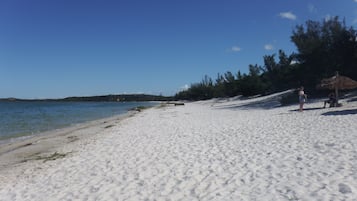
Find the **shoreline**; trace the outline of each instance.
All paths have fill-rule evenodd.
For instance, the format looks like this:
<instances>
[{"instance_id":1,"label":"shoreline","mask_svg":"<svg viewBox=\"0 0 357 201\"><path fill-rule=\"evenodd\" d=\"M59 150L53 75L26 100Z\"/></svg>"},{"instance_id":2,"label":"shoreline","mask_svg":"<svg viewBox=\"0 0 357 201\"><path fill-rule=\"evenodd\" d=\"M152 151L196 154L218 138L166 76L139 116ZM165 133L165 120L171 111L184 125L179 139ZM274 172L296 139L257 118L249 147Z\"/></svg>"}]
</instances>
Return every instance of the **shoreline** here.
<instances>
[{"instance_id":1,"label":"shoreline","mask_svg":"<svg viewBox=\"0 0 357 201\"><path fill-rule=\"evenodd\" d=\"M0 141L0 174L7 169L30 161L40 160L47 157L47 155L53 153L74 142L91 138L95 135L101 134L105 130L114 126L124 119L129 118L135 115L137 111L130 110L125 113L105 118L80 123L66 127L43 132L34 135L8 139Z\"/></svg>"},{"instance_id":2,"label":"shoreline","mask_svg":"<svg viewBox=\"0 0 357 201\"><path fill-rule=\"evenodd\" d=\"M45 101L24 101L17 103L0 103L0 115L5 116L0 121L0 145L11 142L25 140L44 133L50 133L54 131L82 124L88 122L111 117L118 115L124 114L138 107L146 107L155 106L158 102L109 102L73 102Z\"/></svg>"},{"instance_id":3,"label":"shoreline","mask_svg":"<svg viewBox=\"0 0 357 201\"><path fill-rule=\"evenodd\" d=\"M307 104L305 112L297 112L298 105L274 107L276 99L271 96L247 100L212 100L188 103L183 106L156 107L136 113L130 118L110 121L72 132L71 135L64 135L65 143L36 159L15 165L0 173L0 200L158 200L354 200L357 194L356 166L357 162L357 102L348 102L342 107L322 109L322 100L312 100ZM72 136L82 133L92 132L91 137L75 140Z\"/></svg>"}]
</instances>

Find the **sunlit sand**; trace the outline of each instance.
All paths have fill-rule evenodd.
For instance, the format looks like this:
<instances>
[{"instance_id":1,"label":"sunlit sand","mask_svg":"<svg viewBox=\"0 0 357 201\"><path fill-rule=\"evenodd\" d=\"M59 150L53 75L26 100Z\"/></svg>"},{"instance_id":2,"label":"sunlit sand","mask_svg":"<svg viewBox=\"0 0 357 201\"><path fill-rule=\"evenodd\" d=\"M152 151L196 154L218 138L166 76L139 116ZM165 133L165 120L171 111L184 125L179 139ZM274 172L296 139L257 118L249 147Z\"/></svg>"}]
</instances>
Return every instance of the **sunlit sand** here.
<instances>
[{"instance_id":1,"label":"sunlit sand","mask_svg":"<svg viewBox=\"0 0 357 201\"><path fill-rule=\"evenodd\" d=\"M167 106L148 109L122 120L113 120L106 125L100 124L92 126L105 128L87 138L82 138L56 148L52 153L66 154L62 157L49 154L47 160L40 158L16 164L0 172L0 200L355 200L357 195L357 101L342 100L343 107L322 109L323 100L310 100L305 106L304 112L297 112L298 105L278 107L277 94L267 97L243 100L237 99L221 99L189 103L182 106Z\"/></svg>"}]
</instances>

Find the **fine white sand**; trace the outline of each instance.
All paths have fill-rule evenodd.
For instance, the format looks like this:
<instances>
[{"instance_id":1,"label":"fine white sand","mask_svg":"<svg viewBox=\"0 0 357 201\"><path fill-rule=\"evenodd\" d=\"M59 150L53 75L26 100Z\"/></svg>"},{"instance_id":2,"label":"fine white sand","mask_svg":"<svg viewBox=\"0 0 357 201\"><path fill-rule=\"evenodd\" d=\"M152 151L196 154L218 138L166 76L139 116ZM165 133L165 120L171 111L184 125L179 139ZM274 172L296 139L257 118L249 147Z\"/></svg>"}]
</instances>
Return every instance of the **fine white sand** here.
<instances>
[{"instance_id":1,"label":"fine white sand","mask_svg":"<svg viewBox=\"0 0 357 201\"><path fill-rule=\"evenodd\" d=\"M278 99L274 96L246 100L232 99L224 99L187 103L183 106L171 106L148 109L133 116L117 122L91 137L77 140L57 148L55 152L68 154L55 160L30 160L0 171L0 200L143 200L265 200L357 200L357 101L342 100L344 107L320 109L323 105L322 100L312 100L306 104L304 112L296 112L298 106L276 107Z\"/></svg>"}]
</instances>

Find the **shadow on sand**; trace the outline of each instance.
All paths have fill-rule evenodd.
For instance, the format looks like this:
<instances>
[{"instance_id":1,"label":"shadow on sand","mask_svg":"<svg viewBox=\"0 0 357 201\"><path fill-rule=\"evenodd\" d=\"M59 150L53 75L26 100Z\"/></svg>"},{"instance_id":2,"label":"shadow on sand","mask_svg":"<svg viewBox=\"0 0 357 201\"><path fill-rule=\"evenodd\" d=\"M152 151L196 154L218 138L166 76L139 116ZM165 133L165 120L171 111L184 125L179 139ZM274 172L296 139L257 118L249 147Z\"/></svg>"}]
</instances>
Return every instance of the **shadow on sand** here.
<instances>
[{"instance_id":1,"label":"shadow on sand","mask_svg":"<svg viewBox=\"0 0 357 201\"><path fill-rule=\"evenodd\" d=\"M352 115L357 114L357 109L350 109L350 110L334 111L333 111L328 112L321 114L325 116L338 115Z\"/></svg>"},{"instance_id":2,"label":"shadow on sand","mask_svg":"<svg viewBox=\"0 0 357 201\"><path fill-rule=\"evenodd\" d=\"M303 111L309 111L318 110L325 109L322 107L315 107L313 108L304 108ZM292 112L299 111L299 109L295 109L293 110L289 110Z\"/></svg>"},{"instance_id":3,"label":"shadow on sand","mask_svg":"<svg viewBox=\"0 0 357 201\"><path fill-rule=\"evenodd\" d=\"M216 107L218 108L223 109L244 109L242 110L249 109L270 109L278 107L282 106L281 105L279 101L280 100L275 97L271 98L270 98L262 100L258 100L246 103L237 103L239 104L234 103L230 105L220 106Z\"/></svg>"},{"instance_id":4,"label":"shadow on sand","mask_svg":"<svg viewBox=\"0 0 357 201\"><path fill-rule=\"evenodd\" d=\"M227 102L226 104L222 105L217 105L216 108L221 109L241 109L245 110L252 109L271 109L279 107L282 107L281 102L281 98L286 95L291 93L295 90L287 90L282 92L274 94L263 96L259 95L250 97L236 96L231 103Z\"/></svg>"}]
</instances>

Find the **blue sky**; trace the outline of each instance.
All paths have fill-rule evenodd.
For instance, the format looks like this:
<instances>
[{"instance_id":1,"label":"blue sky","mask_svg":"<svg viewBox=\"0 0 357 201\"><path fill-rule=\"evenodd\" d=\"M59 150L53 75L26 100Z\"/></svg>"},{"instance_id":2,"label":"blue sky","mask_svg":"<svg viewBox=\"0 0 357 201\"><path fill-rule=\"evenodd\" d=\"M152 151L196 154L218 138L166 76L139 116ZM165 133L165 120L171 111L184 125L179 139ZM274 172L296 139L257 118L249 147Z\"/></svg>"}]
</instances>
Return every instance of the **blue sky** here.
<instances>
[{"instance_id":1,"label":"blue sky","mask_svg":"<svg viewBox=\"0 0 357 201\"><path fill-rule=\"evenodd\" d=\"M71 96L84 96L129 93L140 93L173 95L186 86L200 81L205 74L215 79L218 73L229 71L235 73L239 70L246 73L249 64L263 65L263 56L274 54L280 49L289 54L297 50L290 40L294 26L304 24L308 19L320 21L336 15L346 19L346 25L355 27L357 23L357 0L276 0L272 1L260 0L114 0L0 0L0 97L35 98L59 98Z\"/></svg>"}]
</instances>

